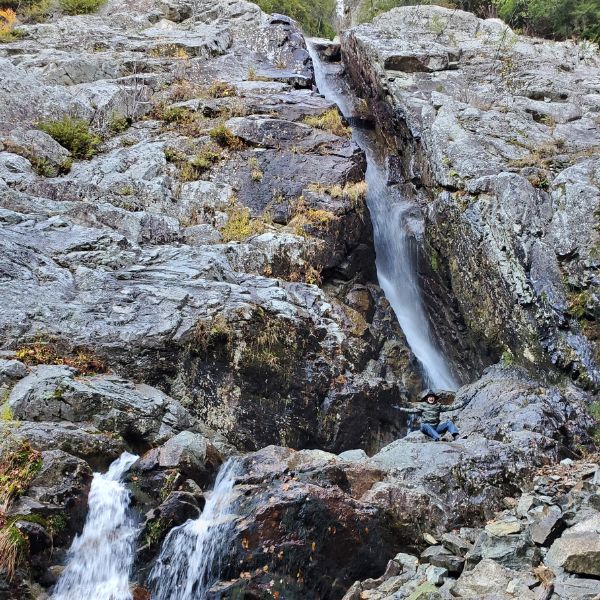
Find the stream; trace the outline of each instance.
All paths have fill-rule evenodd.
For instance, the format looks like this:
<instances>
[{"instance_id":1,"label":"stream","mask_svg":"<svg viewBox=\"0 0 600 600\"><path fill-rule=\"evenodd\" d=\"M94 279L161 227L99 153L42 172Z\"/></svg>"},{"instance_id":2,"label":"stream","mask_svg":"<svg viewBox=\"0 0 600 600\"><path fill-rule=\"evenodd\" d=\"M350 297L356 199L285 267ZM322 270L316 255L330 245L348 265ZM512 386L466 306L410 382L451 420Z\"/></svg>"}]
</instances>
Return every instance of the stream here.
<instances>
[{"instance_id":1,"label":"stream","mask_svg":"<svg viewBox=\"0 0 600 600\"><path fill-rule=\"evenodd\" d=\"M134 544L137 534L137 529L129 511L130 493L122 478L139 457L125 451L118 459L111 464L107 473L95 473L92 482L88 502L88 515L82 533L74 539L68 554L67 565L57 583L52 600L131 600L132 596L129 587L129 579L134 557Z\"/></svg>"}]
</instances>

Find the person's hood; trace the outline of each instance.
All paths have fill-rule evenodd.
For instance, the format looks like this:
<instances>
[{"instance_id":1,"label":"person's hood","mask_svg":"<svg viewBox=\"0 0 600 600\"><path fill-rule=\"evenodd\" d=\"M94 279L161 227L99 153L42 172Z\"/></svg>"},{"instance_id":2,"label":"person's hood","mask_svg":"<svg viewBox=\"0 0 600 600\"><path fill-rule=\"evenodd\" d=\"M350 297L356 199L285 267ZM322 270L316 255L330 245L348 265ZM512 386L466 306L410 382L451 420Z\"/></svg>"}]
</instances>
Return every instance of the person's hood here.
<instances>
[{"instance_id":1,"label":"person's hood","mask_svg":"<svg viewBox=\"0 0 600 600\"><path fill-rule=\"evenodd\" d=\"M425 399L429 396L434 396L438 401L439 399L439 395L431 389L427 388L427 389L423 390L420 395L419 398L421 402L425 401Z\"/></svg>"}]
</instances>

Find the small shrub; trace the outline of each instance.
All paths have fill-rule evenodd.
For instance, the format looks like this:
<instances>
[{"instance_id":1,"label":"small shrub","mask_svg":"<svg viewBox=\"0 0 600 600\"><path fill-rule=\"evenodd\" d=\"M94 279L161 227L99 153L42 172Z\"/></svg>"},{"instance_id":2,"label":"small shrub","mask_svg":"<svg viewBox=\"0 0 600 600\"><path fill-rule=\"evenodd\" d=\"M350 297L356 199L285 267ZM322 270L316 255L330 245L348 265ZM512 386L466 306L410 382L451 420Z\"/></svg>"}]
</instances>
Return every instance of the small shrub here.
<instances>
[{"instance_id":1,"label":"small shrub","mask_svg":"<svg viewBox=\"0 0 600 600\"><path fill-rule=\"evenodd\" d=\"M253 182L259 183L262 181L264 174L260 167L258 160L254 157L248 158L248 164L251 169L251 178Z\"/></svg>"},{"instance_id":2,"label":"small shrub","mask_svg":"<svg viewBox=\"0 0 600 600\"><path fill-rule=\"evenodd\" d=\"M22 20L28 23L40 23L46 20L49 15L50 15L52 6L51 0L41 0L31 3L30 5L23 9Z\"/></svg>"},{"instance_id":3,"label":"small shrub","mask_svg":"<svg viewBox=\"0 0 600 600\"><path fill-rule=\"evenodd\" d=\"M14 421L14 415L11 407L7 400L0 407L0 421L9 422Z\"/></svg>"},{"instance_id":4,"label":"small shrub","mask_svg":"<svg viewBox=\"0 0 600 600\"><path fill-rule=\"evenodd\" d=\"M502 354L500 360L501 364L504 368L508 368L514 365L514 356L510 350L505 350Z\"/></svg>"},{"instance_id":5,"label":"small shrub","mask_svg":"<svg viewBox=\"0 0 600 600\"><path fill-rule=\"evenodd\" d=\"M20 32L14 30L17 23L17 16L14 10L9 8L5 9L0 9L0 43L8 43L20 39L24 35Z\"/></svg>"},{"instance_id":6,"label":"small shrub","mask_svg":"<svg viewBox=\"0 0 600 600\"><path fill-rule=\"evenodd\" d=\"M118 134L123 132L128 129L131 124L131 120L123 115L117 112L113 112L110 117L108 125L109 130L114 134Z\"/></svg>"},{"instance_id":7,"label":"small shrub","mask_svg":"<svg viewBox=\"0 0 600 600\"><path fill-rule=\"evenodd\" d=\"M160 115L160 119L169 124L185 124L189 122L193 117L193 112L189 108L183 107L178 107L172 106L163 109Z\"/></svg>"},{"instance_id":8,"label":"small shrub","mask_svg":"<svg viewBox=\"0 0 600 600\"><path fill-rule=\"evenodd\" d=\"M59 6L64 13L71 15L88 14L94 12L106 3L106 0L59 0Z\"/></svg>"},{"instance_id":9,"label":"small shrub","mask_svg":"<svg viewBox=\"0 0 600 600\"><path fill-rule=\"evenodd\" d=\"M237 92L234 86L226 82L218 81L214 81L210 86L207 91L208 96L214 98L219 98L237 96Z\"/></svg>"},{"instance_id":10,"label":"small shrub","mask_svg":"<svg viewBox=\"0 0 600 600\"><path fill-rule=\"evenodd\" d=\"M42 460L40 452L32 449L29 443L23 440L10 440L11 448L3 452L0 464L0 506L8 506L13 499L21 495L27 488L29 484L42 467Z\"/></svg>"},{"instance_id":11,"label":"small shrub","mask_svg":"<svg viewBox=\"0 0 600 600\"><path fill-rule=\"evenodd\" d=\"M312 127L327 131L332 134L341 137L350 137L351 133L351 129L346 125L344 123L342 117L337 109L338 108L332 108L317 116L308 116L304 118L304 123Z\"/></svg>"},{"instance_id":12,"label":"small shrub","mask_svg":"<svg viewBox=\"0 0 600 600\"><path fill-rule=\"evenodd\" d=\"M180 162L180 177L182 181L194 181L200 178L203 173L212 167L215 163L219 161L221 157L221 153L217 147L207 144L191 159L188 161Z\"/></svg>"},{"instance_id":13,"label":"small shrub","mask_svg":"<svg viewBox=\"0 0 600 600\"><path fill-rule=\"evenodd\" d=\"M102 140L101 137L91 131L89 125L85 120L65 115L62 119L53 121L46 121L39 124L39 128L47 133L52 137L60 144L71 152L74 157L80 159L87 159L91 158L95 155Z\"/></svg>"},{"instance_id":14,"label":"small shrub","mask_svg":"<svg viewBox=\"0 0 600 600\"><path fill-rule=\"evenodd\" d=\"M191 159L190 163L197 169L203 171L208 169L221 158L221 151L216 147L207 144Z\"/></svg>"},{"instance_id":15,"label":"small shrub","mask_svg":"<svg viewBox=\"0 0 600 600\"><path fill-rule=\"evenodd\" d=\"M181 151L175 148L171 147L166 147L164 151L165 158L167 162L176 163L182 162L186 160L186 155Z\"/></svg>"},{"instance_id":16,"label":"small shrub","mask_svg":"<svg viewBox=\"0 0 600 600\"><path fill-rule=\"evenodd\" d=\"M209 134L212 139L220 145L235 150L243 149L244 145L243 142L236 136L223 124L221 124L210 130Z\"/></svg>"}]
</instances>

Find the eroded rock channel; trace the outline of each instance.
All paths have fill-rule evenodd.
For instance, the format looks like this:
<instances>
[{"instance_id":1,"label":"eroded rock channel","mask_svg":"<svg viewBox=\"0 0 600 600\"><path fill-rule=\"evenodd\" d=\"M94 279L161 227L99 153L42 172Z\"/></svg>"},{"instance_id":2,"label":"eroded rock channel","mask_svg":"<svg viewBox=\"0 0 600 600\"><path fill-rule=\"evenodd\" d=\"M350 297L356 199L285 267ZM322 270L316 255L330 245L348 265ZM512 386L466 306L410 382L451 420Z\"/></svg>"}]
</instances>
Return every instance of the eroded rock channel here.
<instances>
[{"instance_id":1,"label":"eroded rock channel","mask_svg":"<svg viewBox=\"0 0 600 600\"><path fill-rule=\"evenodd\" d=\"M294 22L240 0L125 2L110 0L95 14L69 17L53 13L46 23L21 26L19 37L0 45L0 382L2 397L0 484L0 599L67 598L82 593L73 574L86 569L96 600L205 599L352 600L478 598L590 599L600 594L597 537L600 504L595 415L598 378L596 328L599 66L597 51L517 36L502 23L436 7L396 9L372 22L341 33L341 44L306 40ZM455 441L428 442L401 411L425 384L452 389L463 409L454 417L462 435ZM86 551L86 539L106 550L111 531L89 523L108 523L121 534L118 587L102 586L104 554ZM98 505L124 512L102 520L93 510Z\"/></svg>"}]
</instances>

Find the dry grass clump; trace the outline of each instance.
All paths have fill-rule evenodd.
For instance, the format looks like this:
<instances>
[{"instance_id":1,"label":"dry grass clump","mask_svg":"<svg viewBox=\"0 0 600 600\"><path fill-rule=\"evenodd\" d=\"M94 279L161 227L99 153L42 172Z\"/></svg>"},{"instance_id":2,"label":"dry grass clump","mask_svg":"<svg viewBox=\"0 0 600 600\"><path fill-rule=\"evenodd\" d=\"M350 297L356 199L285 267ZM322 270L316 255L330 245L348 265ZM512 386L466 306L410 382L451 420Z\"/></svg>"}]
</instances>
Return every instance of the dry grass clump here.
<instances>
[{"instance_id":1,"label":"dry grass clump","mask_svg":"<svg viewBox=\"0 0 600 600\"><path fill-rule=\"evenodd\" d=\"M228 97L237 96L237 92L235 87L229 83L221 81L216 81L211 84L207 90L208 96L212 98L221 98Z\"/></svg>"},{"instance_id":2,"label":"dry grass clump","mask_svg":"<svg viewBox=\"0 0 600 600\"><path fill-rule=\"evenodd\" d=\"M176 165L179 169L179 177L183 182L195 181L201 178L201 176L222 158L223 152L219 147L212 143L209 143L202 146L196 154L189 160L185 153L177 149L170 147L165 148L164 152L166 160Z\"/></svg>"},{"instance_id":3,"label":"dry grass clump","mask_svg":"<svg viewBox=\"0 0 600 600\"><path fill-rule=\"evenodd\" d=\"M251 217L250 210L234 202L226 211L229 217L227 223L220 230L221 236L225 242L236 241L242 241L253 235L257 235L264 232L266 228L266 221L262 218L255 218Z\"/></svg>"},{"instance_id":4,"label":"dry grass clump","mask_svg":"<svg viewBox=\"0 0 600 600\"><path fill-rule=\"evenodd\" d=\"M28 541L15 524L16 518L8 516L9 510L13 501L26 490L42 466L41 453L32 449L28 442L9 438L2 443L0 465L0 569L10 581L14 578L17 567L26 557L29 547Z\"/></svg>"},{"instance_id":5,"label":"dry grass clump","mask_svg":"<svg viewBox=\"0 0 600 600\"><path fill-rule=\"evenodd\" d=\"M300 197L295 203L292 208L293 217L288 224L289 227L293 228L295 233L305 237L315 230L325 230L333 222L338 220L338 217L330 211L321 209L308 208L303 197Z\"/></svg>"},{"instance_id":6,"label":"dry grass clump","mask_svg":"<svg viewBox=\"0 0 600 600\"><path fill-rule=\"evenodd\" d=\"M328 186L323 185L318 183L309 185L308 190L319 193L323 193L333 198L338 199L343 197L348 198L356 209L362 208L368 191L368 184L364 181L353 183L348 183L343 186L339 184Z\"/></svg>"},{"instance_id":7,"label":"dry grass clump","mask_svg":"<svg viewBox=\"0 0 600 600\"><path fill-rule=\"evenodd\" d=\"M215 142L224 147L234 150L242 150L245 146L242 140L233 134L223 123L210 130L209 135Z\"/></svg>"},{"instance_id":8,"label":"dry grass clump","mask_svg":"<svg viewBox=\"0 0 600 600\"><path fill-rule=\"evenodd\" d=\"M350 137L351 133L351 129L345 124L337 108L331 108L320 115L314 116L308 116L304 118L303 122L309 126L323 130L340 137Z\"/></svg>"},{"instance_id":9,"label":"dry grass clump","mask_svg":"<svg viewBox=\"0 0 600 600\"><path fill-rule=\"evenodd\" d=\"M77 369L80 373L87 374L103 373L107 371L107 367L103 360L96 356L90 351L84 348L76 348L68 353L61 352L55 342L39 340L19 347L15 353L17 359L29 365L49 364L56 365L65 365Z\"/></svg>"}]
</instances>

